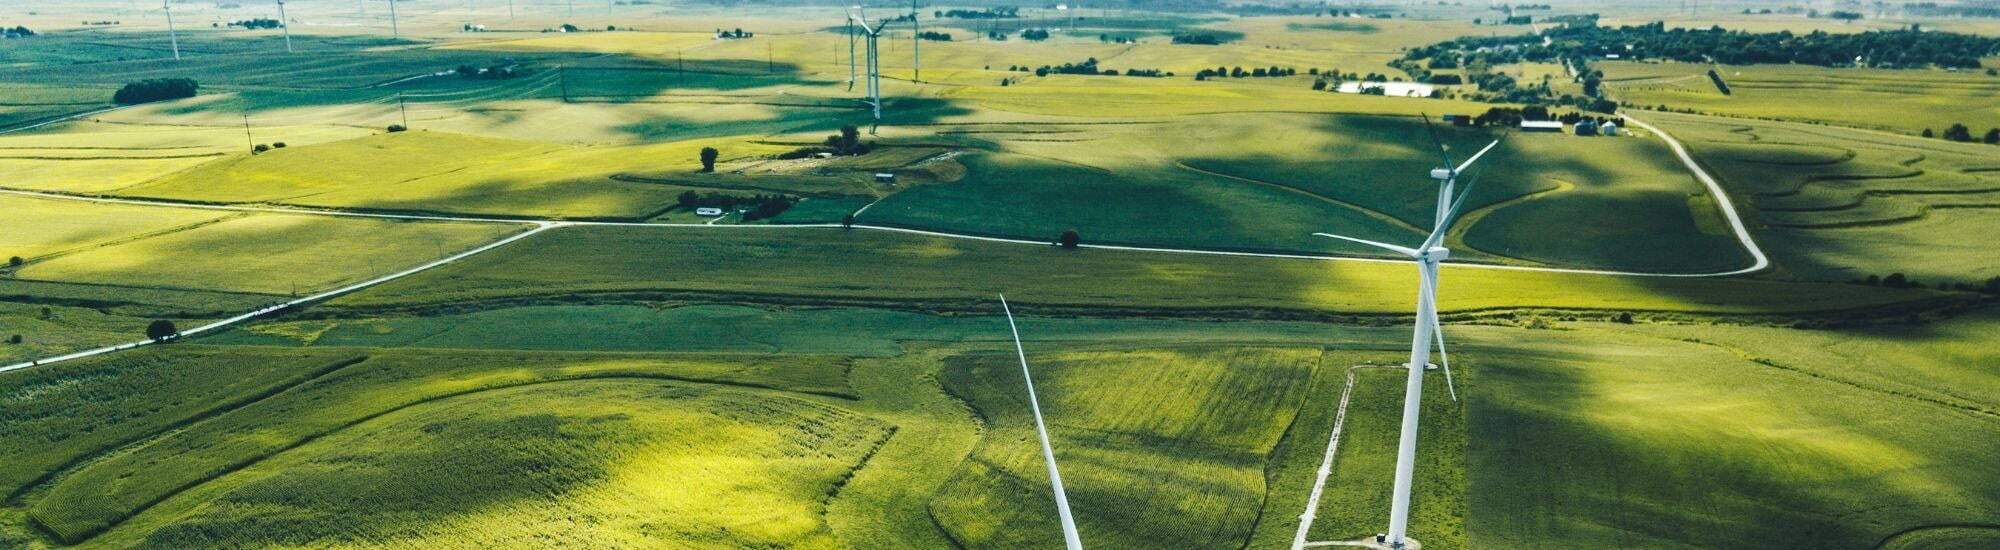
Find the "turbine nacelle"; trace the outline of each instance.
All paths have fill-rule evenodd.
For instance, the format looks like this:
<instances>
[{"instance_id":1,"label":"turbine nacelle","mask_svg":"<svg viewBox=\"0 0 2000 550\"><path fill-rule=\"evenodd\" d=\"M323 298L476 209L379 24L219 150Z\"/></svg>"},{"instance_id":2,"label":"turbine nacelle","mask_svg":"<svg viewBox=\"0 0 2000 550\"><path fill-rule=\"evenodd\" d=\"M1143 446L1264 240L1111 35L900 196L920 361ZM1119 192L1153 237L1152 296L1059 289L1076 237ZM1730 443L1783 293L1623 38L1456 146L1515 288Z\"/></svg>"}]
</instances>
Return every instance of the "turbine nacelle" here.
<instances>
[{"instance_id":1,"label":"turbine nacelle","mask_svg":"<svg viewBox=\"0 0 2000 550\"><path fill-rule=\"evenodd\" d=\"M1456 173L1452 170L1448 168L1433 168L1430 173L1430 178L1442 181L1449 180L1455 177Z\"/></svg>"}]
</instances>

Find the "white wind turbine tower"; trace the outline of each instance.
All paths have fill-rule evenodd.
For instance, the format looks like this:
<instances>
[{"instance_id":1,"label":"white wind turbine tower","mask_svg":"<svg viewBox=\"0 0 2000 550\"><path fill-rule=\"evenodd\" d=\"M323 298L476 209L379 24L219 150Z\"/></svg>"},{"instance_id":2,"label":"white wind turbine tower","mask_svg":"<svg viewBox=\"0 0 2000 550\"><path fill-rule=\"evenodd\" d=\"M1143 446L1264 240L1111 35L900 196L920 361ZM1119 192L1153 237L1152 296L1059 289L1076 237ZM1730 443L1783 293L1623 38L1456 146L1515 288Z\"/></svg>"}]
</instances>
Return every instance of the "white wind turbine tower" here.
<instances>
[{"instance_id":1,"label":"white wind turbine tower","mask_svg":"<svg viewBox=\"0 0 2000 550\"><path fill-rule=\"evenodd\" d=\"M1439 180L1438 199L1434 229L1421 244L1413 248L1327 233L1314 234L1377 247L1411 257L1419 270L1418 302L1414 326L1392 498L1390 524L1385 540L1392 548L1403 548L1406 544L1411 489L1414 467L1424 371L1429 363L1431 344L1436 341L1449 388L1451 383L1449 366L1437 313L1436 294L1438 283L1438 266L1450 253L1441 244L1453 220L1461 210L1478 178L1476 172L1461 193L1456 191L1457 180L1466 170L1499 144L1501 140L1494 140L1465 161L1455 165L1433 132L1432 136L1444 165L1430 171L1431 178ZM1308 526L1302 522L1297 540L1302 540ZM1308 521L1313 511L1307 510Z\"/></svg>"},{"instance_id":2,"label":"white wind turbine tower","mask_svg":"<svg viewBox=\"0 0 2000 550\"><path fill-rule=\"evenodd\" d=\"M277 0L277 4L280 17L279 20L282 29L287 53L293 53L293 48L289 33L289 20L286 15L285 4L284 0Z\"/></svg>"},{"instance_id":3,"label":"white wind turbine tower","mask_svg":"<svg viewBox=\"0 0 2000 550\"><path fill-rule=\"evenodd\" d=\"M1056 502L1066 550L1082 550L1083 547L1070 510L1042 415L1039 406L1018 329L1005 298L1001 295L1000 300L1007 317L1020 362L1039 441L1045 461Z\"/></svg>"},{"instance_id":4,"label":"white wind turbine tower","mask_svg":"<svg viewBox=\"0 0 2000 550\"><path fill-rule=\"evenodd\" d=\"M170 33L170 41L174 59L177 61L181 59L180 52L178 48L177 31L176 32L171 12L171 0L163 0L163 7Z\"/></svg>"}]
</instances>

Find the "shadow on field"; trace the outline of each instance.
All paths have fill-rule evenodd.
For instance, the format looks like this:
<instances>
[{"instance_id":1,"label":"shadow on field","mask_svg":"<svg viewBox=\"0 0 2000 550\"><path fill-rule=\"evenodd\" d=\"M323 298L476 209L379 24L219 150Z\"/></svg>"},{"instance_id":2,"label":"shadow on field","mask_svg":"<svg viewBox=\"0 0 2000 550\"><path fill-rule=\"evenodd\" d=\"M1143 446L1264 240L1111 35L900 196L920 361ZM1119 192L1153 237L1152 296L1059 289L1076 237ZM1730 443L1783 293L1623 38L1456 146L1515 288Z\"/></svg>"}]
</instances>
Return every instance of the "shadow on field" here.
<instances>
[{"instance_id":1,"label":"shadow on field","mask_svg":"<svg viewBox=\"0 0 2000 550\"><path fill-rule=\"evenodd\" d=\"M1561 541L1573 547L1651 547L1762 548L1777 540L1787 547L1863 548L1908 527L1979 520L2000 502L1991 491L1994 481L1975 458L1995 452L1994 443L1964 434L1992 428L1990 422L1940 408L1898 400L1751 363L1711 348L1595 330L1586 333L1534 332L1532 338L1505 337L1520 344L1479 344L1467 348L1484 358L1470 417L1471 530L1475 546L1514 547Z\"/></svg>"}]
</instances>

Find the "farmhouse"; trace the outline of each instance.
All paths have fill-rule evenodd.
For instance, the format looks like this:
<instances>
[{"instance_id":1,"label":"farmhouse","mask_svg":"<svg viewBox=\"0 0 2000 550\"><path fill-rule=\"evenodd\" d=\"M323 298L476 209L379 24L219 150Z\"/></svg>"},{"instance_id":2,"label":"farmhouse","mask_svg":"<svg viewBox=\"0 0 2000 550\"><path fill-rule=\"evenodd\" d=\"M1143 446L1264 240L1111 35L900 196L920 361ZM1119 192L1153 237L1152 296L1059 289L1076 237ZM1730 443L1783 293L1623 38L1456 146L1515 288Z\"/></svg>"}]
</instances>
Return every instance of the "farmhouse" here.
<instances>
[{"instance_id":1,"label":"farmhouse","mask_svg":"<svg viewBox=\"0 0 2000 550\"><path fill-rule=\"evenodd\" d=\"M1524 132L1561 132L1563 129L1563 124L1559 121L1543 121L1523 120L1520 124L1519 129Z\"/></svg>"}]
</instances>

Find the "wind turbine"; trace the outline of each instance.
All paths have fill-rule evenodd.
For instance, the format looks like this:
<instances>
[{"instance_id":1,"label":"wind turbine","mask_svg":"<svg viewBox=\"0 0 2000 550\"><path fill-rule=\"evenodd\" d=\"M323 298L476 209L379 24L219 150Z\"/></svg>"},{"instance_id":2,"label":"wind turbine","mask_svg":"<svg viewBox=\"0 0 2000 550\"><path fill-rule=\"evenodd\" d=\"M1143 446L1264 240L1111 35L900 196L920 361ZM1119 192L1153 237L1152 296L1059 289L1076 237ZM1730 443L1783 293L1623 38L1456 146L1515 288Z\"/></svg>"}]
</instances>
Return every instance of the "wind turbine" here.
<instances>
[{"instance_id":1,"label":"wind turbine","mask_svg":"<svg viewBox=\"0 0 2000 550\"><path fill-rule=\"evenodd\" d=\"M392 38L400 38L399 29L397 19L396 0L389 0L389 5L391 18L392 32Z\"/></svg>"},{"instance_id":2,"label":"wind turbine","mask_svg":"<svg viewBox=\"0 0 2000 550\"><path fill-rule=\"evenodd\" d=\"M920 24L918 20L919 14L917 0L911 0L911 7L910 16L913 27L913 58L914 62L913 77L913 81L921 82L921 41L922 41Z\"/></svg>"},{"instance_id":3,"label":"wind turbine","mask_svg":"<svg viewBox=\"0 0 2000 550\"><path fill-rule=\"evenodd\" d=\"M1039 440L1055 497L1066 550L1082 550L1082 546L1065 493L1036 395L1016 323L1003 294L1000 300L1007 317L1019 359Z\"/></svg>"},{"instance_id":4,"label":"wind turbine","mask_svg":"<svg viewBox=\"0 0 2000 550\"><path fill-rule=\"evenodd\" d=\"M280 25L283 32L287 53L293 53L292 43L289 34L289 20L286 15L285 4L284 0L277 0L277 4L280 17Z\"/></svg>"},{"instance_id":5,"label":"wind turbine","mask_svg":"<svg viewBox=\"0 0 2000 550\"><path fill-rule=\"evenodd\" d=\"M1389 531L1385 541L1393 548L1405 548L1424 371L1429 363L1430 345L1436 341L1449 389L1456 400L1455 388L1451 387L1450 370L1437 314L1436 291L1438 284L1438 266L1449 254L1442 241L1453 220L1460 212L1478 179L1476 171L1467 183L1464 191L1455 193L1457 180L1466 170L1499 144L1501 140L1494 140L1462 163L1455 164L1434 131L1431 135L1444 166L1430 170L1430 177L1440 181L1434 229L1421 244L1413 248L1327 233L1314 234L1382 248L1412 258L1418 267L1419 279L1418 303L1414 326L1392 499ZM1424 120L1429 130L1428 117Z\"/></svg>"},{"instance_id":6,"label":"wind turbine","mask_svg":"<svg viewBox=\"0 0 2000 550\"><path fill-rule=\"evenodd\" d=\"M865 86L867 99L863 101L872 107L874 121L880 122L882 102L880 95L879 52L878 45L879 36L886 26L886 21L871 27L861 13L850 13L849 18L852 25L857 26L865 36L866 48L866 75Z\"/></svg>"},{"instance_id":7,"label":"wind turbine","mask_svg":"<svg viewBox=\"0 0 2000 550\"><path fill-rule=\"evenodd\" d=\"M163 9L165 12L170 34L170 41L174 58L177 61L181 59L180 52L178 48L177 31L176 32L171 12L171 0L163 0Z\"/></svg>"},{"instance_id":8,"label":"wind turbine","mask_svg":"<svg viewBox=\"0 0 2000 550\"><path fill-rule=\"evenodd\" d=\"M859 5L850 6L850 16L847 20L847 34L850 44L848 59L850 67L850 74L847 84L847 90L852 91L853 85L857 77L855 53L857 38L854 28L854 19L853 14L863 8Z\"/></svg>"}]
</instances>

